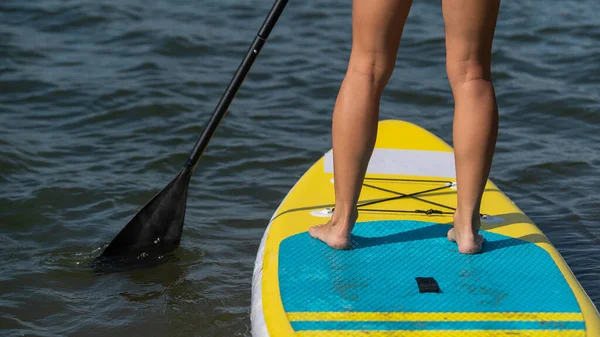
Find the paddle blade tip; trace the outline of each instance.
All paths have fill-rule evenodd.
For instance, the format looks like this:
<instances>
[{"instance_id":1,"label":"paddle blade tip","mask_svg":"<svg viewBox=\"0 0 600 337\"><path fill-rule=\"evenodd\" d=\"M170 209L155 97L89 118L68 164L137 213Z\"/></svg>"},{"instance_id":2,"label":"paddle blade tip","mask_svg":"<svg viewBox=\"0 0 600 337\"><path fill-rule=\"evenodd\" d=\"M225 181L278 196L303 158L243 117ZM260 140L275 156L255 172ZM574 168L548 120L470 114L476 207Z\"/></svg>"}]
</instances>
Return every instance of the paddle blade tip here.
<instances>
[{"instance_id":1,"label":"paddle blade tip","mask_svg":"<svg viewBox=\"0 0 600 337\"><path fill-rule=\"evenodd\" d=\"M104 250L98 258L105 259L113 259L122 263L135 262L142 258L150 257L154 258L177 247L181 240L184 223L188 187L191 173L189 169L185 168L164 188L158 193L139 211L133 217Z\"/></svg>"}]
</instances>

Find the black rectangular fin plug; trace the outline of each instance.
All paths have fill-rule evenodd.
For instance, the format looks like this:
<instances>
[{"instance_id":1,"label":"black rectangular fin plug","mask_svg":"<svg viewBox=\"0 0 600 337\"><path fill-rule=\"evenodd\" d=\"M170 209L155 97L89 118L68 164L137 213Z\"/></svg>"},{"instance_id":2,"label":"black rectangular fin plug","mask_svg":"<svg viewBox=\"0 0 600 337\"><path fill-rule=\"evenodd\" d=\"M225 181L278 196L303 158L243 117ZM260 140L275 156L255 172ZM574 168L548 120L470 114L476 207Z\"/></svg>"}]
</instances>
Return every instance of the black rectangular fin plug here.
<instances>
[{"instance_id":1,"label":"black rectangular fin plug","mask_svg":"<svg viewBox=\"0 0 600 337\"><path fill-rule=\"evenodd\" d=\"M440 293L440 289L438 284L436 280L432 277L417 277L416 280L419 290L420 293Z\"/></svg>"}]
</instances>

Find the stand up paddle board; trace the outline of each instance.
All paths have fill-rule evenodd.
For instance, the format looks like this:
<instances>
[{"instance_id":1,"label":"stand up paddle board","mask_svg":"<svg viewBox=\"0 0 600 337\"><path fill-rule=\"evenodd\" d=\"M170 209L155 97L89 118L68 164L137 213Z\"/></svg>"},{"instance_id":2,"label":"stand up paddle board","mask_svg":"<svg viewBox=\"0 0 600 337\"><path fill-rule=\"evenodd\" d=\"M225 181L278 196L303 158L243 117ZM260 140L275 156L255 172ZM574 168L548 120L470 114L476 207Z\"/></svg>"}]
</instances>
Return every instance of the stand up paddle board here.
<instances>
[{"instance_id":1,"label":"stand up paddle board","mask_svg":"<svg viewBox=\"0 0 600 337\"><path fill-rule=\"evenodd\" d=\"M332 151L328 152L309 169L290 191L273 216L262 239L255 264L252 293L252 332L254 337L311 336L580 336L600 336L600 318L597 310L559 253L537 226L491 181L487 181L481 207L482 217L481 233L486 241L479 255L462 255L457 250L457 245L447 240L446 233L451 228L456 201L455 169L452 148L427 130L406 121L380 121L378 136L359 200L359 215L351 240L352 250L338 251L308 236L309 227L327 222L331 216L334 199Z\"/></svg>"}]
</instances>

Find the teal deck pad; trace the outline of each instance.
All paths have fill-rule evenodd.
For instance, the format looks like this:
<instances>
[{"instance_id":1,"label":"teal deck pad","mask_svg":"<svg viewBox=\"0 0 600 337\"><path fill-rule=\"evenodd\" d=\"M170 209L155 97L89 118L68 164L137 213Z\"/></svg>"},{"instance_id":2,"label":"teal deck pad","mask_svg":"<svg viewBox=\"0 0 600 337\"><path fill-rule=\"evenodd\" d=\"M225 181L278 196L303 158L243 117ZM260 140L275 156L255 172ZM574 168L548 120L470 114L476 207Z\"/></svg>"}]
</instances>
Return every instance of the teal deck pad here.
<instances>
[{"instance_id":1,"label":"teal deck pad","mask_svg":"<svg viewBox=\"0 0 600 337\"><path fill-rule=\"evenodd\" d=\"M464 255L458 253L456 244L448 241L445 235L451 226L428 222L396 220L357 223L353 231L352 249L345 251L333 250L323 243L310 237L306 232L289 237L282 241L279 252L279 276L280 292L284 308L288 312L535 312L580 313L580 309L571 289L551 257L545 250L527 241L488 232L482 232L486 240L482 254ZM439 283L440 293L419 293L415 277L433 277Z\"/></svg>"}]
</instances>

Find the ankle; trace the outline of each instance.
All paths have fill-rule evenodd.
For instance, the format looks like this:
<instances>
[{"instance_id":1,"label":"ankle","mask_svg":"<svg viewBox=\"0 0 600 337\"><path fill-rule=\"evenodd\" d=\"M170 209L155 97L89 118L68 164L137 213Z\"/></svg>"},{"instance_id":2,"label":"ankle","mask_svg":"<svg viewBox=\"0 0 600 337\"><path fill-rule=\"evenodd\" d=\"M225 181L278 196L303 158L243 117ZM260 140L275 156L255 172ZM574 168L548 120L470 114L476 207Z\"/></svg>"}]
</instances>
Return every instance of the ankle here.
<instances>
[{"instance_id":1,"label":"ankle","mask_svg":"<svg viewBox=\"0 0 600 337\"><path fill-rule=\"evenodd\" d=\"M337 222L339 221L344 222L353 222L357 219L358 215L358 212L356 207L335 207L333 212L332 219L333 220Z\"/></svg>"},{"instance_id":2,"label":"ankle","mask_svg":"<svg viewBox=\"0 0 600 337\"><path fill-rule=\"evenodd\" d=\"M467 235L471 234L475 235L478 233L480 226L480 221L479 212L467 212L466 216L458 210L454 213L454 227L460 231L462 235Z\"/></svg>"}]
</instances>

